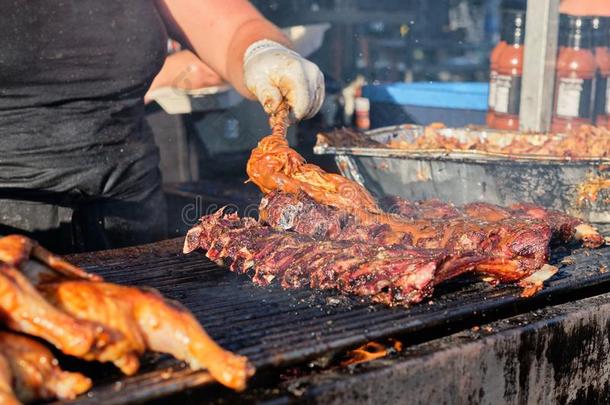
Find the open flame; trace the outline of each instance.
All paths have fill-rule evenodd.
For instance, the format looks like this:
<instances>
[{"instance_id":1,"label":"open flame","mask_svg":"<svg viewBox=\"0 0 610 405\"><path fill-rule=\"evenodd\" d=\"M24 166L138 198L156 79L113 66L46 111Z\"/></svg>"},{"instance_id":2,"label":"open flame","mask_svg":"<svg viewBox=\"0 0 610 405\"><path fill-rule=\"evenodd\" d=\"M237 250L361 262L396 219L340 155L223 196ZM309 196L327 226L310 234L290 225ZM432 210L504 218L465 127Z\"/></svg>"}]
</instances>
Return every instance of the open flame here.
<instances>
[{"instance_id":1,"label":"open flame","mask_svg":"<svg viewBox=\"0 0 610 405\"><path fill-rule=\"evenodd\" d=\"M400 352L403 347L402 342L395 339L388 339L388 344L386 345L375 341L371 341L351 351L347 352L346 359L339 364L344 367L355 364L363 363L387 356L390 352Z\"/></svg>"}]
</instances>

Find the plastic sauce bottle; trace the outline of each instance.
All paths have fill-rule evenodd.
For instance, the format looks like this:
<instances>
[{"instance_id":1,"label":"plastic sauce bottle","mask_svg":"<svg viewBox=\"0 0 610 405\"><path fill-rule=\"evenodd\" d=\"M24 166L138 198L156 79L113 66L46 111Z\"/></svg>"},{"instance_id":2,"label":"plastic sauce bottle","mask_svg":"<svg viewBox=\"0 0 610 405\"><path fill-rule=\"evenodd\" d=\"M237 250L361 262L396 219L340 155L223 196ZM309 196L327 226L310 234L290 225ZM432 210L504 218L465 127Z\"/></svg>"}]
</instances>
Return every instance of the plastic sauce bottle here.
<instances>
[{"instance_id":1,"label":"plastic sauce bottle","mask_svg":"<svg viewBox=\"0 0 610 405\"><path fill-rule=\"evenodd\" d=\"M507 39L507 43L500 52L498 56L494 111L495 112L492 124L493 128L504 130L518 130L519 126L519 110L521 90L521 83L523 66L525 13L522 11L512 10L506 12L511 24L510 35Z\"/></svg>"},{"instance_id":2,"label":"plastic sauce bottle","mask_svg":"<svg viewBox=\"0 0 610 405\"><path fill-rule=\"evenodd\" d=\"M495 106L498 69L498 65L499 57L504 48L507 44L505 40L501 38L500 42L495 46L491 52L490 57L490 71L489 84L488 107L488 111L486 117L486 122L488 127L493 127L493 123L495 118Z\"/></svg>"},{"instance_id":3,"label":"plastic sauce bottle","mask_svg":"<svg viewBox=\"0 0 610 405\"><path fill-rule=\"evenodd\" d=\"M370 129L370 102L368 98L360 97L355 97L355 123L357 128L362 130L366 130Z\"/></svg>"},{"instance_id":4,"label":"plastic sauce bottle","mask_svg":"<svg viewBox=\"0 0 610 405\"><path fill-rule=\"evenodd\" d=\"M596 69L595 59L591 47L591 20L585 17L567 16L566 20L569 28L568 34L559 50L556 69L556 78L554 104L552 124L552 131L556 133L567 132L573 129L577 129L580 125L592 123L592 102L593 86Z\"/></svg>"},{"instance_id":5,"label":"plastic sauce bottle","mask_svg":"<svg viewBox=\"0 0 610 405\"><path fill-rule=\"evenodd\" d=\"M595 97L593 112L593 117L597 126L610 127L609 114L610 116L610 83L609 79L610 73L610 18L595 17L592 21L592 32L593 50L596 64Z\"/></svg>"}]
</instances>

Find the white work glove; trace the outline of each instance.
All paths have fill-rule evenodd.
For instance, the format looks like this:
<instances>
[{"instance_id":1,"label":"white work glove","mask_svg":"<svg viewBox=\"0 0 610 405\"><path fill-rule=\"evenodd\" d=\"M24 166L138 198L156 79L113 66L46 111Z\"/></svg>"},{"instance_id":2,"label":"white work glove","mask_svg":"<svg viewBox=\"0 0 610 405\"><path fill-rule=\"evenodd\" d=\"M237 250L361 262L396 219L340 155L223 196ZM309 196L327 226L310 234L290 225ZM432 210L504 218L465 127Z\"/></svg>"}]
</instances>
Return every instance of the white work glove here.
<instances>
[{"instance_id":1,"label":"white work glove","mask_svg":"<svg viewBox=\"0 0 610 405\"><path fill-rule=\"evenodd\" d=\"M249 91L253 93L263 106L267 113L272 114L276 111L282 99L286 99L296 120L311 118L318 112L324 99L325 90L324 85L324 76L317 66L293 51L271 40L260 40L249 46L244 55L244 71L245 83Z\"/></svg>"}]
</instances>

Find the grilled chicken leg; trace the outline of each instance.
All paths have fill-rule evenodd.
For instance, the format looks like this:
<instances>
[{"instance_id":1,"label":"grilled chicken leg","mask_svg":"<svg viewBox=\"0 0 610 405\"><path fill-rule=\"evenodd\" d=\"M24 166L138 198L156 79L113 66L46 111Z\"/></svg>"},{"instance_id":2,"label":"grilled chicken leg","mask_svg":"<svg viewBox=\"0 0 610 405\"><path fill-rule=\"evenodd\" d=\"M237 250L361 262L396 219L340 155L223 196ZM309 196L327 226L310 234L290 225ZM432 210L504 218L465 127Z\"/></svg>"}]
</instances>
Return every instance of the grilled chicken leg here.
<instances>
[{"instance_id":1,"label":"grilled chicken leg","mask_svg":"<svg viewBox=\"0 0 610 405\"><path fill-rule=\"evenodd\" d=\"M14 385L16 394L21 401L26 402L37 400L47 400L56 398L63 399L72 399L91 388L91 380L79 373L62 371L57 364L57 360L47 348L33 339L24 336L6 332L0 332L0 353L7 361L14 378Z\"/></svg>"},{"instance_id":2,"label":"grilled chicken leg","mask_svg":"<svg viewBox=\"0 0 610 405\"><path fill-rule=\"evenodd\" d=\"M100 326L90 322L77 320L54 307L46 301L18 269L7 265L0 265L0 317L9 328L45 339L65 353L80 357L91 351L97 347L101 347L108 343L109 337Z\"/></svg>"},{"instance_id":3,"label":"grilled chicken leg","mask_svg":"<svg viewBox=\"0 0 610 405\"><path fill-rule=\"evenodd\" d=\"M0 352L0 404L7 405L19 405L20 403L16 397L12 389L12 385L13 377L11 369L8 361Z\"/></svg>"},{"instance_id":4,"label":"grilled chicken leg","mask_svg":"<svg viewBox=\"0 0 610 405\"><path fill-rule=\"evenodd\" d=\"M11 235L0 239L0 260L5 263L0 265L0 318L11 329L36 336L46 340L63 352L87 360L96 360L102 362L113 362L127 374L134 374L139 367L138 355L132 352L129 341L119 332L98 323L77 319L51 305L34 287L44 282L71 279L102 280L99 276L90 274L52 254L30 239L19 235ZM41 261L26 260L31 256Z\"/></svg>"},{"instance_id":5,"label":"grilled chicken leg","mask_svg":"<svg viewBox=\"0 0 610 405\"><path fill-rule=\"evenodd\" d=\"M147 349L169 354L188 363L192 369L207 368L214 378L226 386L238 390L245 389L246 380L254 371L245 358L224 350L209 337L190 312L176 303L167 301L154 291L146 290L107 283L83 281L65 281L57 283L42 284L38 288L48 300L58 307L77 318L97 322L120 332L125 336L131 350L135 354L140 354Z\"/></svg>"},{"instance_id":6,"label":"grilled chicken leg","mask_svg":"<svg viewBox=\"0 0 610 405\"><path fill-rule=\"evenodd\" d=\"M65 353L87 360L112 362L126 374L134 374L139 369L139 357L146 349L171 354L178 359L186 361L193 369L207 368L215 379L227 386L239 390L245 387L246 380L254 371L244 357L235 355L219 347L205 332L194 317L185 309L165 301L158 293L101 282L101 278L68 263L47 251L28 238L17 235L0 238L0 319L11 329L40 337L50 342Z\"/></svg>"},{"instance_id":7,"label":"grilled chicken leg","mask_svg":"<svg viewBox=\"0 0 610 405\"><path fill-rule=\"evenodd\" d=\"M0 238L0 261L10 266L17 267L27 263L28 259L32 256L48 267L45 273L47 277L57 278L84 279L95 281L103 281L100 276L87 272L69 263L40 246L36 241L20 235L9 235L4 237Z\"/></svg>"}]
</instances>

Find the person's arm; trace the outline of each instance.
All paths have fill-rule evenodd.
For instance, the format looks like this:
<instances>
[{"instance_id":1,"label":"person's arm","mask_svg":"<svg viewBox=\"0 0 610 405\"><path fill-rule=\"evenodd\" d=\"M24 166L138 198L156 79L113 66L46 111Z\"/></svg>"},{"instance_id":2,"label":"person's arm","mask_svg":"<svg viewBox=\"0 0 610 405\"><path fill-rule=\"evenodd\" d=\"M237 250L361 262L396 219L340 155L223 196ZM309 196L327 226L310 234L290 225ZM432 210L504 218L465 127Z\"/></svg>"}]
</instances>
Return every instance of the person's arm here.
<instances>
[{"instance_id":1,"label":"person's arm","mask_svg":"<svg viewBox=\"0 0 610 405\"><path fill-rule=\"evenodd\" d=\"M182 50L168 55L160 71L154 79L145 97L145 103L150 102L150 93L155 90L162 87L173 87L183 89L197 89L201 88L221 85L224 81L220 76L190 51L186 50Z\"/></svg>"},{"instance_id":2,"label":"person's arm","mask_svg":"<svg viewBox=\"0 0 610 405\"><path fill-rule=\"evenodd\" d=\"M610 0L562 0L560 6L560 12L562 13L579 16L610 16Z\"/></svg>"},{"instance_id":3,"label":"person's arm","mask_svg":"<svg viewBox=\"0 0 610 405\"><path fill-rule=\"evenodd\" d=\"M228 81L244 96L250 98L257 97L268 113L273 113L282 98L286 98L293 109L297 119L311 117L318 111L322 102L324 90L323 76L316 66L288 49L290 45L288 40L279 29L266 19L247 0L157 0L161 13L169 28L172 37L182 38L202 61Z\"/></svg>"}]
</instances>

